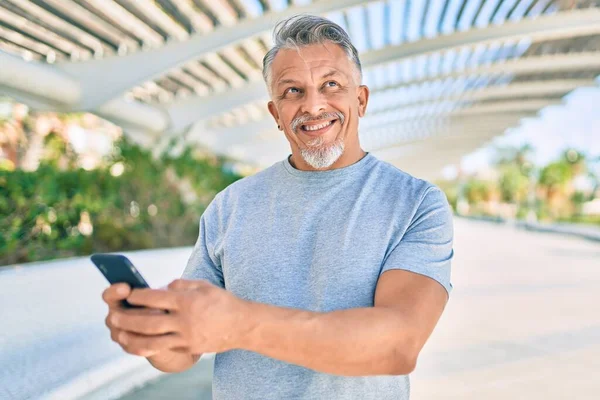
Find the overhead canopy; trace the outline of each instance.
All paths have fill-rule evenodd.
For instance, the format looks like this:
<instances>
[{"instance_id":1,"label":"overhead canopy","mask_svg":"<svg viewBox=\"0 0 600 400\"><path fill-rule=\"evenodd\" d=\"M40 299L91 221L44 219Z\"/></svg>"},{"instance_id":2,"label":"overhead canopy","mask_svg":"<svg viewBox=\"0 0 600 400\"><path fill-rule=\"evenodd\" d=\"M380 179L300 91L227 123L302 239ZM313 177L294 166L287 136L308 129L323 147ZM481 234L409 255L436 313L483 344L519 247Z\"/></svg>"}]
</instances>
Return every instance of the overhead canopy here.
<instances>
[{"instance_id":1,"label":"overhead canopy","mask_svg":"<svg viewBox=\"0 0 600 400\"><path fill-rule=\"evenodd\" d=\"M391 0L383 1L333 0L309 1L255 0L1 0L0 5L0 92L41 110L94 112L123 126L125 130L150 145L158 140L182 135L217 152L265 167L289 154L289 145L266 111L267 92L261 76L262 58L271 45L271 30L278 20L300 13L318 14L330 18L348 31L360 54L364 69L364 81L372 90L367 116L361 120L360 135L364 149L416 175L431 179L443 166L454 162L548 105L560 103L564 95L579 87L594 85L600 69L600 0Z\"/></svg>"}]
</instances>

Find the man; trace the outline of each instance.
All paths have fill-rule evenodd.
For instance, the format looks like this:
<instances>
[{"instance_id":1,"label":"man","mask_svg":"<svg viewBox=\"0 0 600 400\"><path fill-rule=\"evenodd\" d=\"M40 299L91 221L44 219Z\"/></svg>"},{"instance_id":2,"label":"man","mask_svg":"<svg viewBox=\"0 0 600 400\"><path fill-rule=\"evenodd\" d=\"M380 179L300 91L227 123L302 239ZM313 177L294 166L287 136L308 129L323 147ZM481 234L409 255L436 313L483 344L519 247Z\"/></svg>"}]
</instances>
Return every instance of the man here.
<instances>
[{"instance_id":1,"label":"man","mask_svg":"<svg viewBox=\"0 0 600 400\"><path fill-rule=\"evenodd\" d=\"M275 45L264 58L264 76L272 99L267 106L277 125L291 143L292 156L255 175L235 182L216 196L200 219L199 237L182 278L163 290L129 290L127 286L114 285L103 294L110 308L107 320L113 339L129 353L147 357L150 363L164 372L178 372L190 368L204 352L216 352L213 385L213 399L409 399L409 373L415 368L417 357L441 315L451 290L450 265L453 253L452 215L444 194L430 183L413 177L363 151L359 144L358 119L365 115L370 90L361 83L361 68L357 52L342 28L319 17L299 15L276 26ZM123 299L151 310L162 309L170 313L123 311L117 305Z\"/></svg>"}]
</instances>

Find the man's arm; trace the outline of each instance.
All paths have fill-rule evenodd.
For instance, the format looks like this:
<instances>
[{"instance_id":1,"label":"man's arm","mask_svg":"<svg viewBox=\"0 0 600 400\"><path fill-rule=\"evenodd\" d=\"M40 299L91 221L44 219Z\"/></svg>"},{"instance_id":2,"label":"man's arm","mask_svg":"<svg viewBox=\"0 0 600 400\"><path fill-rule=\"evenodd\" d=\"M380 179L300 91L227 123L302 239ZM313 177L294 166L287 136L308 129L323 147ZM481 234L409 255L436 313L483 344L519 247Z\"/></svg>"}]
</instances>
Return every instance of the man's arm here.
<instances>
[{"instance_id":1,"label":"man's arm","mask_svg":"<svg viewBox=\"0 0 600 400\"><path fill-rule=\"evenodd\" d=\"M447 293L443 286L429 277L403 270L388 270L381 275L376 290L374 307L349 309L325 313L319 313L249 302L246 323L247 333L242 339L238 347L325 373L350 376L383 375L403 375L414 371L418 355L439 319L447 301Z\"/></svg>"}]
</instances>

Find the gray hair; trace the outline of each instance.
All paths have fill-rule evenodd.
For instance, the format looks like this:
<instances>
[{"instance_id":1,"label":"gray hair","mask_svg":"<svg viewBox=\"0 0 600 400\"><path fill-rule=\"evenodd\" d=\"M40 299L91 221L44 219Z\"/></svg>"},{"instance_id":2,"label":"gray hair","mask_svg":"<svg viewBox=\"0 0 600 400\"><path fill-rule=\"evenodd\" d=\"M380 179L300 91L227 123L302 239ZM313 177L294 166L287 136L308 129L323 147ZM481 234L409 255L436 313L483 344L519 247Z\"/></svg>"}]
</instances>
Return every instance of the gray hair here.
<instances>
[{"instance_id":1,"label":"gray hair","mask_svg":"<svg viewBox=\"0 0 600 400\"><path fill-rule=\"evenodd\" d=\"M358 83L362 81L362 69L357 50L351 42L349 36L340 26L325 18L311 15L296 15L280 22L275 26L273 34L274 46L268 51L263 60L263 77L267 85L269 92L271 92L271 66L274 59L280 49L299 49L300 47L328 42L334 43L341 47L346 53L349 59L354 65L357 73Z\"/></svg>"}]
</instances>

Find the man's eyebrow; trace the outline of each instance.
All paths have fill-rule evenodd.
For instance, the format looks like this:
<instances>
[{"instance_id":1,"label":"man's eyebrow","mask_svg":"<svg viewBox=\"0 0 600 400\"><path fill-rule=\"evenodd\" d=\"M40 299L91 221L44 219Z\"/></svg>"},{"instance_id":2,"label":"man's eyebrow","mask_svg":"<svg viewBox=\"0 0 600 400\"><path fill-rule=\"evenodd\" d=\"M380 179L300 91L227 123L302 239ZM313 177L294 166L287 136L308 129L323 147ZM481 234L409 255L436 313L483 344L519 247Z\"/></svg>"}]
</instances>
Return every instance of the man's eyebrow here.
<instances>
[{"instance_id":1,"label":"man's eyebrow","mask_svg":"<svg viewBox=\"0 0 600 400\"><path fill-rule=\"evenodd\" d=\"M339 75L339 72L335 70L331 70L331 71L323 75L322 78L323 79L336 75Z\"/></svg>"},{"instance_id":2,"label":"man's eyebrow","mask_svg":"<svg viewBox=\"0 0 600 400\"><path fill-rule=\"evenodd\" d=\"M283 85L286 84L294 83L298 83L299 82L293 79L284 79L277 82L277 86Z\"/></svg>"},{"instance_id":3,"label":"man's eyebrow","mask_svg":"<svg viewBox=\"0 0 600 400\"><path fill-rule=\"evenodd\" d=\"M278 87L280 85L292 83L298 83L298 81L294 79L290 78L286 79L283 79L277 82ZM321 79L329 78L330 77L336 75L340 75L340 73L339 72L335 70L332 70L322 75Z\"/></svg>"}]
</instances>

